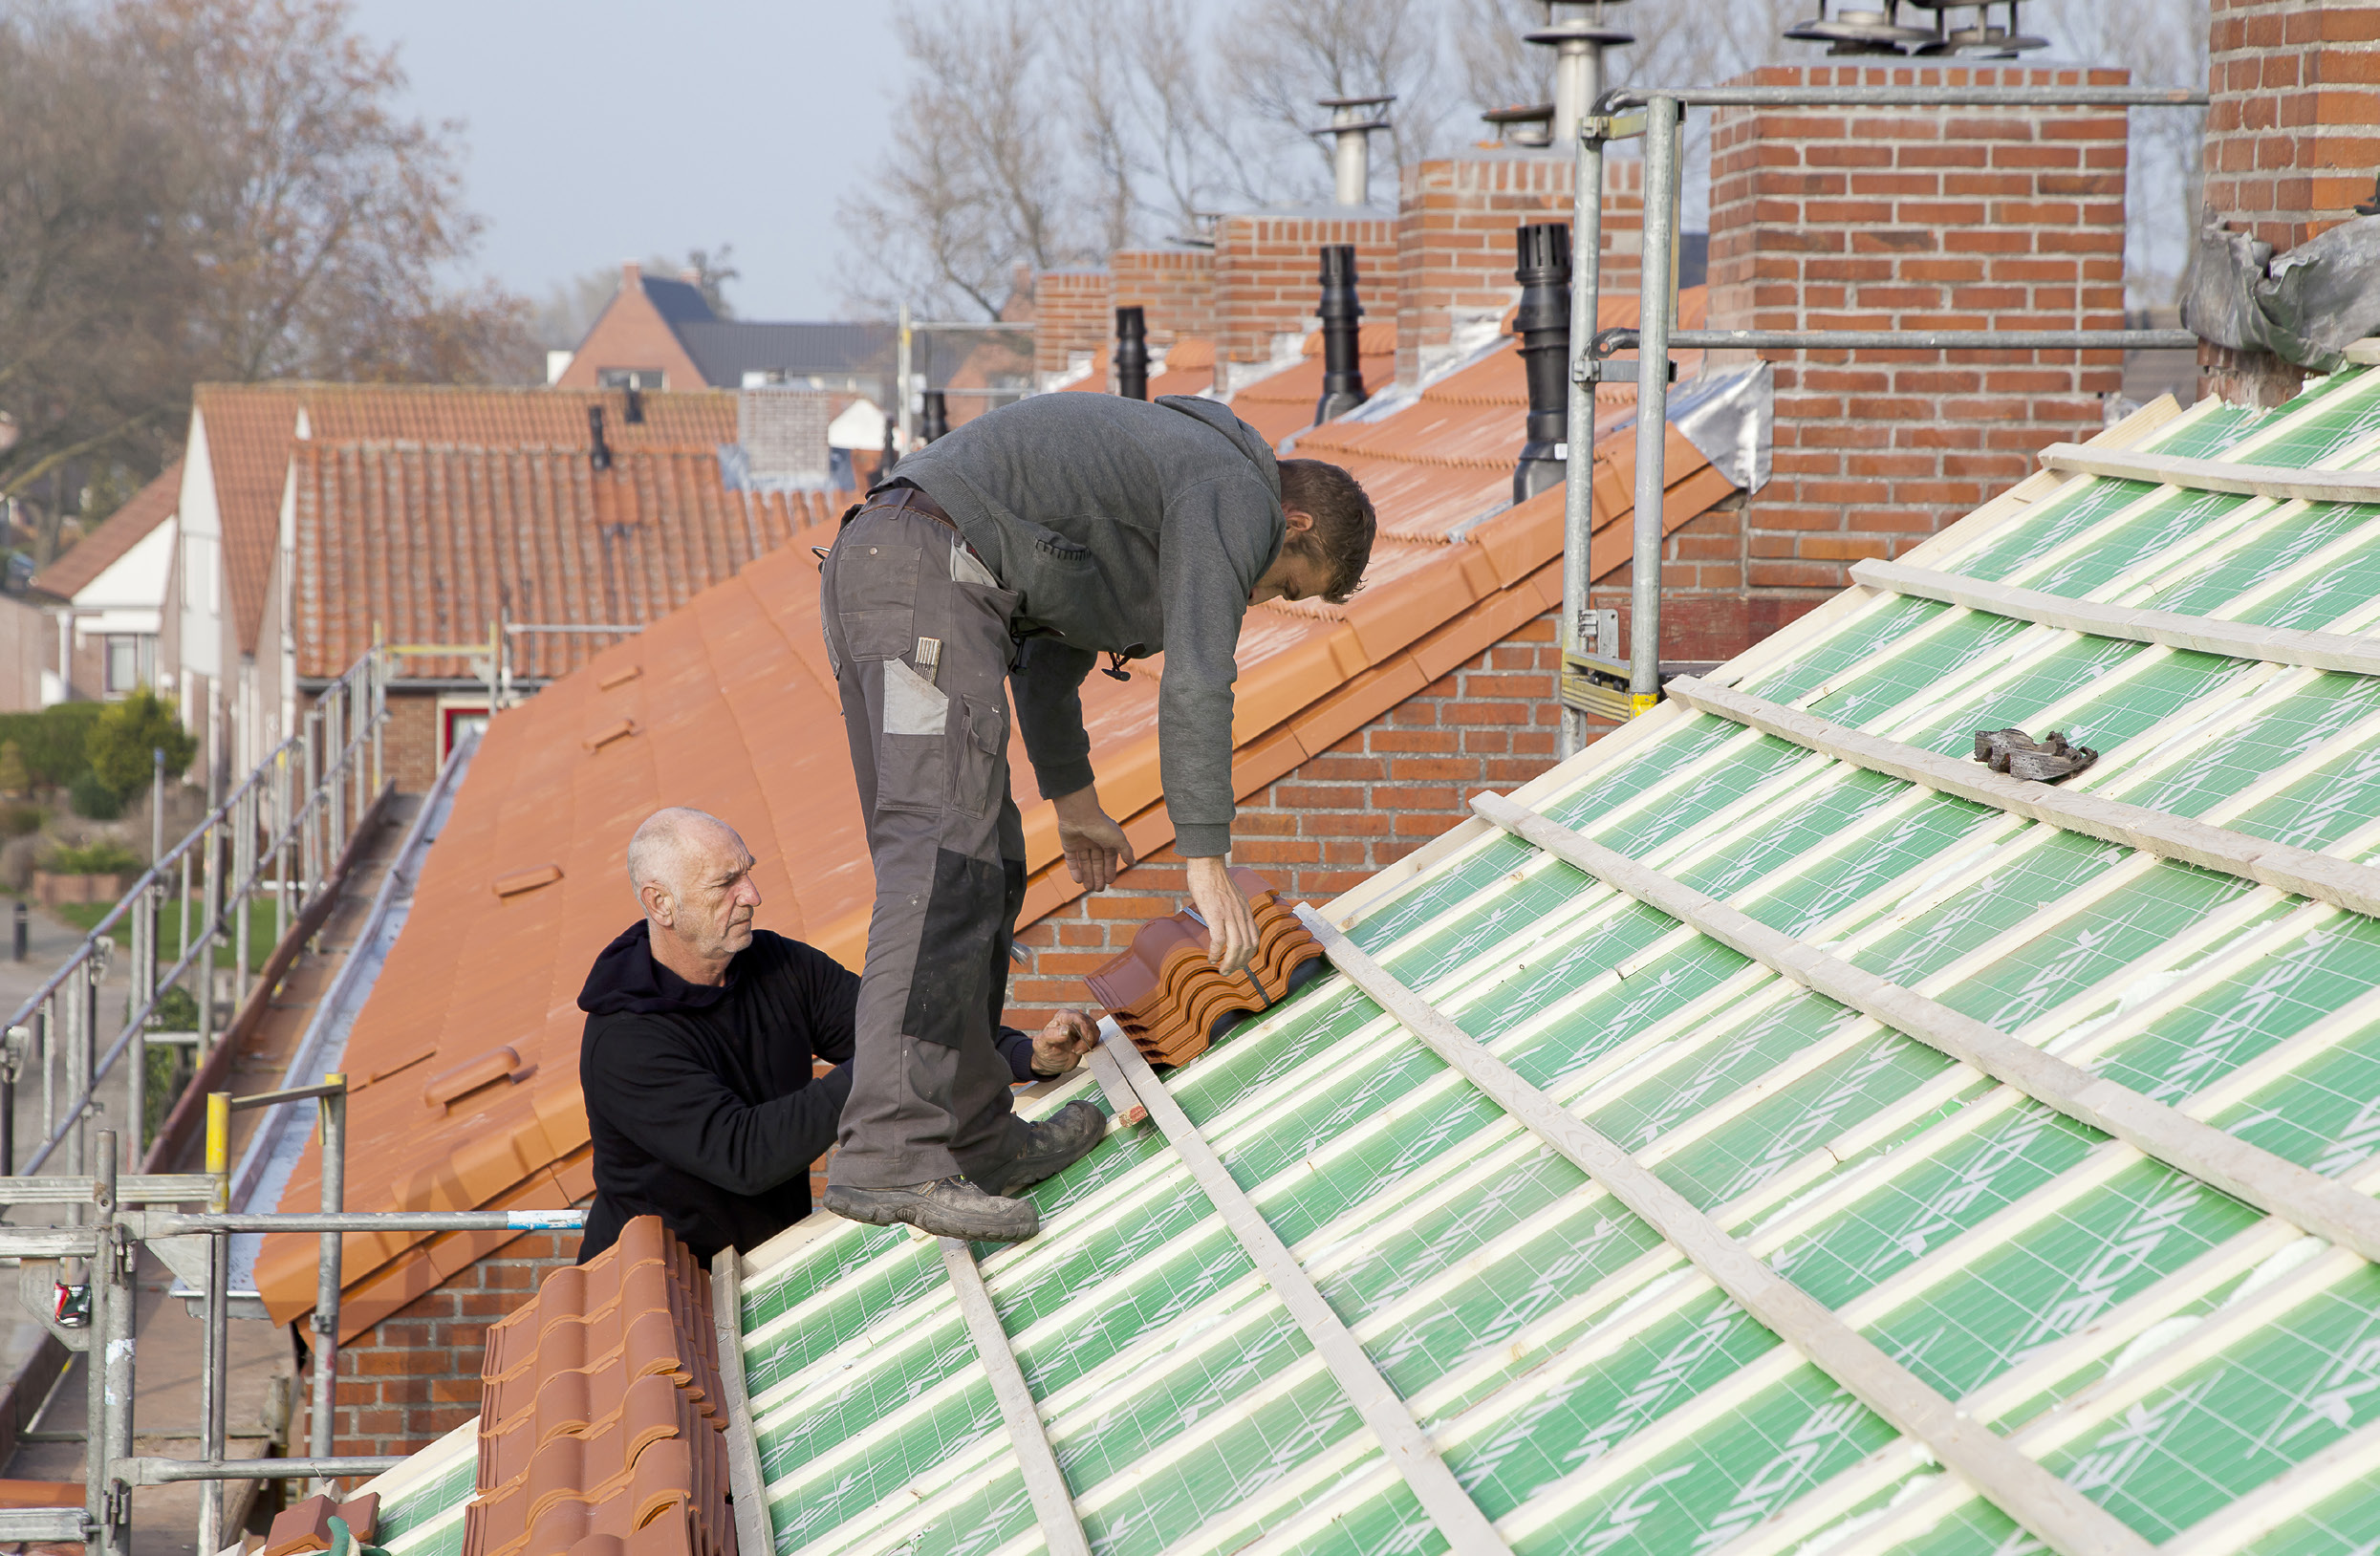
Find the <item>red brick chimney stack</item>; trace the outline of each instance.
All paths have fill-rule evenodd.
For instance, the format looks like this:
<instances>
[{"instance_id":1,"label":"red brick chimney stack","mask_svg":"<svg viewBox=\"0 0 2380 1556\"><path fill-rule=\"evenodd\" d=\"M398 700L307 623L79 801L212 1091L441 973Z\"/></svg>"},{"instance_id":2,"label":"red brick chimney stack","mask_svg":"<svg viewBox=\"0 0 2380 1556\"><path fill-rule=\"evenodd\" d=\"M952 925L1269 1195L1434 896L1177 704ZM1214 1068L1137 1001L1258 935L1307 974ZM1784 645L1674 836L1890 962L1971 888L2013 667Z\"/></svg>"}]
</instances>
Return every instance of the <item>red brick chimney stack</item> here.
<instances>
[{"instance_id":1,"label":"red brick chimney stack","mask_svg":"<svg viewBox=\"0 0 2380 1556\"><path fill-rule=\"evenodd\" d=\"M1710 329L2122 329L2126 115L2121 109L1845 110L1777 107L1721 111L1712 133ZM1912 352L1763 353L1776 360L1775 476L1746 510L1747 583L1757 591L1808 592L1809 600L1845 586L1851 561L1896 555L2028 472L2041 446L2095 432L2122 373L2117 354ZM2046 86L2124 83L2123 71L2007 67L1849 65L1767 68L1739 79L1762 86L1979 84Z\"/></svg>"},{"instance_id":2,"label":"red brick chimney stack","mask_svg":"<svg viewBox=\"0 0 2380 1556\"><path fill-rule=\"evenodd\" d=\"M2203 201L2216 221L2286 251L2356 214L2356 203L2373 201L2375 173L2380 173L2380 0L2210 0L2209 107L2203 141ZM2200 349L2201 390L2237 402L2274 406L2294 396L2303 381L2302 370L2264 352L2239 353L2208 344Z\"/></svg>"}]
</instances>

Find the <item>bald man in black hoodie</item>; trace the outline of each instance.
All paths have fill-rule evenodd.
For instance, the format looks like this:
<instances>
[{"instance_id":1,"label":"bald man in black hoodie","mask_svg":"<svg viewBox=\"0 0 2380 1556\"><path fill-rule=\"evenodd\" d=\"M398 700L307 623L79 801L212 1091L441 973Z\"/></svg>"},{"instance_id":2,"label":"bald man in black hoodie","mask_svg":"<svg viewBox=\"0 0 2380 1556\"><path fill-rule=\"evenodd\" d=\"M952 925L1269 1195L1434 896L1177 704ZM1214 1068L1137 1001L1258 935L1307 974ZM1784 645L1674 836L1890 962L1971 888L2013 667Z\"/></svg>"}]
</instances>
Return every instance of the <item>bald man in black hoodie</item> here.
<instances>
[{"instance_id":1,"label":"bald man in black hoodie","mask_svg":"<svg viewBox=\"0 0 2380 1556\"><path fill-rule=\"evenodd\" d=\"M761 897L749 878L754 860L734 830L699 810L672 808L646 819L629 846L630 875L646 917L612 941L597 958L578 1002L588 1018L582 1042L581 1080L591 1129L596 1194L578 1254L581 1263L609 1247L628 1219L655 1213L705 1262L723 1246L751 1249L811 1212L809 1166L834 1142L840 1112L849 1094L859 979L816 948L753 926ZM1078 1012L1065 1011L1037 1037L1003 1027L997 1045L1019 1082L1071 1070L1095 1038L1095 1027ZM825 1076L813 1076L813 1058L835 1065Z\"/></svg>"}]
</instances>

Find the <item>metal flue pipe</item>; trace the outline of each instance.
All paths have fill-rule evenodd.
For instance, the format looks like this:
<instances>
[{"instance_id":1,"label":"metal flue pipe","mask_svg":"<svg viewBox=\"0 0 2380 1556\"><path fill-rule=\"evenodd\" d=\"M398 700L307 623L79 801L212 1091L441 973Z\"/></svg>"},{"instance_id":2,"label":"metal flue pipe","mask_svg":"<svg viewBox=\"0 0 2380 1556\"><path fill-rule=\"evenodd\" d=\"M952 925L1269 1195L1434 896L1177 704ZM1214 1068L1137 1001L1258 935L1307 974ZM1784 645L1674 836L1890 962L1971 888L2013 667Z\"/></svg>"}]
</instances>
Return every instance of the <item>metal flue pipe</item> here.
<instances>
[{"instance_id":1,"label":"metal flue pipe","mask_svg":"<svg viewBox=\"0 0 2380 1556\"><path fill-rule=\"evenodd\" d=\"M1364 206L1369 205L1369 132L1390 127L1380 111L1395 98L1392 95L1337 97L1320 99L1319 105L1331 110L1331 122L1314 133L1332 137L1333 204L1342 206Z\"/></svg>"},{"instance_id":2,"label":"metal flue pipe","mask_svg":"<svg viewBox=\"0 0 2380 1556\"><path fill-rule=\"evenodd\" d=\"M1115 308L1115 343L1114 357L1117 394L1124 398L1145 400L1148 397L1149 357L1146 340L1145 310L1142 306Z\"/></svg>"},{"instance_id":3,"label":"metal flue pipe","mask_svg":"<svg viewBox=\"0 0 2380 1556\"><path fill-rule=\"evenodd\" d=\"M1359 350L1359 320L1364 311L1358 298L1355 246L1352 245L1325 245L1321 250L1319 314L1325 367L1322 388L1314 418L1318 424L1358 407L1369 398L1362 378Z\"/></svg>"},{"instance_id":4,"label":"metal flue pipe","mask_svg":"<svg viewBox=\"0 0 2380 1556\"><path fill-rule=\"evenodd\" d=\"M1566 223L1522 225L1516 231L1517 260L1515 277L1522 289L1514 328L1526 376L1528 406L1525 439L1514 475L1513 502L1521 503L1562 483L1569 455L1569 387L1571 270L1570 229Z\"/></svg>"},{"instance_id":5,"label":"metal flue pipe","mask_svg":"<svg viewBox=\"0 0 2380 1556\"><path fill-rule=\"evenodd\" d=\"M947 435L949 428L946 399L943 391L937 389L924 390L921 399L922 411L919 430L919 437L923 443L930 443Z\"/></svg>"}]
</instances>

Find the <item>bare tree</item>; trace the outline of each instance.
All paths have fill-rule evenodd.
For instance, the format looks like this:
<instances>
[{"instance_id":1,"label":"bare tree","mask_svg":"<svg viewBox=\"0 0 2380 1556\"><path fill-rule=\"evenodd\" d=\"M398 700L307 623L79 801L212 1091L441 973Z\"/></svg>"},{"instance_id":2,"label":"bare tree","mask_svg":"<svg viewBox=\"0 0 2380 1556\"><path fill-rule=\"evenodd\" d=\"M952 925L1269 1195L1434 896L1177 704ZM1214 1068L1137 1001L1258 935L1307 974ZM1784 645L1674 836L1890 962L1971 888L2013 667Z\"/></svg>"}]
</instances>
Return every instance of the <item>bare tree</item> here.
<instances>
[{"instance_id":1,"label":"bare tree","mask_svg":"<svg viewBox=\"0 0 2380 1556\"><path fill-rule=\"evenodd\" d=\"M2134 109L2129 113L2126 267L2128 294L2133 307L2171 303L2175 294L2198 218L2204 109ZM2081 63L2125 67L2136 85L2204 88L2208 79L2208 16L2206 0L2071 0L2058 8L2036 8L2025 18L2054 41L2053 54Z\"/></svg>"}]
</instances>

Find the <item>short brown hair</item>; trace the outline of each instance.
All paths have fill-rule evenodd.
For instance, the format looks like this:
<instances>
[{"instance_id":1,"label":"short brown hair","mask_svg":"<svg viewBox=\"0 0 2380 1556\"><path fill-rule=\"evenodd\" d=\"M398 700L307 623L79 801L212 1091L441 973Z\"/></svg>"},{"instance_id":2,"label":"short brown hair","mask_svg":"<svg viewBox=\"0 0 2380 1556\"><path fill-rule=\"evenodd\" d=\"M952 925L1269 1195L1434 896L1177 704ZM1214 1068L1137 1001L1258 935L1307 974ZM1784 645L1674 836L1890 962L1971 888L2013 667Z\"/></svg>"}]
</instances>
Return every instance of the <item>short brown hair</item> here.
<instances>
[{"instance_id":1,"label":"short brown hair","mask_svg":"<svg viewBox=\"0 0 2380 1556\"><path fill-rule=\"evenodd\" d=\"M1284 508L1306 511L1315 521L1301 549L1326 563L1329 580L1321 596L1331 603L1343 603L1356 591L1372 551L1377 520L1372 502L1354 478L1341 466L1310 459L1281 459L1278 464Z\"/></svg>"}]
</instances>

